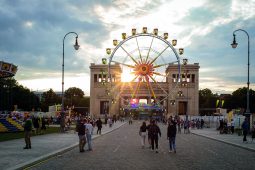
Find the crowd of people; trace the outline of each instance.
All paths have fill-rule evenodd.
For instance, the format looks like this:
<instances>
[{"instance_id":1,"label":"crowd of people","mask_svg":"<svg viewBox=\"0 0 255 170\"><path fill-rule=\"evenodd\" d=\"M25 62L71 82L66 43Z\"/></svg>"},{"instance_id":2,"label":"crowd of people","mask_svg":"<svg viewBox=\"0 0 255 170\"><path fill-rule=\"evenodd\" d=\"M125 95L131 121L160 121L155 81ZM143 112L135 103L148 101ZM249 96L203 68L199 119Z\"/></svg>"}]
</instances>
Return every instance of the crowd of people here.
<instances>
[{"instance_id":1,"label":"crowd of people","mask_svg":"<svg viewBox=\"0 0 255 170\"><path fill-rule=\"evenodd\" d=\"M94 128L97 127L96 134L101 135L103 126L104 124L110 128L112 128L113 124L118 120L114 117L107 117L103 120L100 118L96 119L92 119L87 117L80 116L71 121L76 121L76 130L78 134L79 140L79 151L84 152L85 143L88 147L88 151L92 151L92 137ZM169 142L169 152L173 152L176 153L176 143L175 141L176 137L176 133L182 133L182 129L186 133L190 133L189 129L197 128L198 129L202 129L205 123L203 119L184 120L177 116L175 117L170 116L170 118L162 122L167 124L167 133L166 135ZM158 125L158 120L152 118L147 126L146 121L143 121L141 127L140 125L139 134L141 138L141 144L142 148L145 148L145 144L148 139L149 148L157 153L158 153L158 145L159 137L161 137L161 131ZM44 117L27 116L24 117L24 121L25 141L26 145L23 149L31 149L31 144L30 137L33 128L35 134L43 134L47 124L48 124ZM242 123L243 135L243 141L245 142L247 141L246 137L249 129L248 120L247 119ZM255 122L252 126L252 139L255 139ZM132 125L132 118L128 118L129 125ZM220 124L220 128L224 129L224 122ZM231 127L229 132L234 133L234 131ZM125 119L120 119L122 123Z\"/></svg>"},{"instance_id":2,"label":"crowd of people","mask_svg":"<svg viewBox=\"0 0 255 170\"><path fill-rule=\"evenodd\" d=\"M141 142L142 148L146 148L145 147L146 136L148 136L148 140L149 148L157 153L158 153L158 141L160 136L161 138L161 131L158 125L156 120L152 119L147 126L145 120L140 127L139 134L141 137ZM167 138L169 141L169 152L173 152L176 153L176 146L175 141L177 129L177 124L178 120L174 118L170 117L166 122L168 123L167 132Z\"/></svg>"},{"instance_id":3,"label":"crowd of people","mask_svg":"<svg viewBox=\"0 0 255 170\"><path fill-rule=\"evenodd\" d=\"M112 126L117 120L108 116L103 122L100 117L96 120L88 118L84 117L86 118L79 118L77 121L76 131L78 132L79 142L79 151L81 152L85 152L84 148L87 142L88 146L88 151L91 151L92 149L91 137L93 133L94 128L97 127L96 134L101 135L101 131L104 123L106 127L108 124L110 129ZM141 140L142 148L145 148L146 139L148 136L148 141L150 149L155 152L158 153L158 141L160 136L161 138L161 131L158 125L156 120L152 119L148 125L147 126L145 120L139 130L139 135L141 136ZM176 147L175 142L177 127L176 129L178 120L171 117L168 120L167 137L169 141L169 152L173 152L176 153ZM132 118L128 118L129 125L132 125ZM119 120L122 122L125 120L121 119Z\"/></svg>"},{"instance_id":4,"label":"crowd of people","mask_svg":"<svg viewBox=\"0 0 255 170\"><path fill-rule=\"evenodd\" d=\"M109 125L109 128L112 128L113 124L116 123L117 119L114 117L105 117L104 123L99 117L96 121L96 119L92 119L87 117L80 116L76 118L75 117L76 123L76 132L78 132L79 142L79 150L80 152L84 152L85 150L84 148L87 142L88 147L88 151L92 151L92 137L95 126L97 129L96 134L101 135L102 131L103 124L105 124L105 126Z\"/></svg>"},{"instance_id":5,"label":"crowd of people","mask_svg":"<svg viewBox=\"0 0 255 170\"><path fill-rule=\"evenodd\" d=\"M195 129L193 128L201 129L204 127L204 123L203 119L199 120L200 119L185 120L184 120L179 117L170 117L168 120L162 121L166 124L168 124L167 131L167 138L169 141L169 152L173 152L176 153L176 142L175 144L176 133L181 133L183 128L184 129L184 133L190 133L189 129ZM159 126L157 125L157 121L153 120L151 120L147 126L145 120L140 127L139 132L139 134L141 138L141 144L142 148L145 148L146 137L148 136L148 140L149 148L153 151L155 150L157 154L158 152L158 140L160 136L161 138L161 132ZM247 135L249 132L249 123L247 118L246 117L241 126L243 133L243 142L247 144ZM228 133L234 133L234 125L233 120L232 118L230 125L225 125L229 127ZM251 126L251 131L252 142L255 138L255 121ZM220 128L223 131L224 128L224 122L222 121Z\"/></svg>"},{"instance_id":6,"label":"crowd of people","mask_svg":"<svg viewBox=\"0 0 255 170\"><path fill-rule=\"evenodd\" d=\"M203 129L205 124L204 120L202 119L198 119L198 118L190 120L184 120L179 117L176 117L175 119L177 127L177 132L180 133L182 132L182 129L184 129L184 132L185 134L190 133L190 128L193 129Z\"/></svg>"},{"instance_id":7,"label":"crowd of people","mask_svg":"<svg viewBox=\"0 0 255 170\"><path fill-rule=\"evenodd\" d=\"M225 119L220 119L219 121L219 125L218 129L220 132L220 134L234 134L234 130L235 124L233 119L232 118L230 122L229 122Z\"/></svg>"},{"instance_id":8,"label":"crowd of people","mask_svg":"<svg viewBox=\"0 0 255 170\"><path fill-rule=\"evenodd\" d=\"M77 133L78 131L79 143L79 150L80 152L84 152L85 151L84 148L85 144L88 143L88 151L92 151L92 142L93 126L93 122L89 119L80 119L82 120L78 120L76 128Z\"/></svg>"}]
</instances>

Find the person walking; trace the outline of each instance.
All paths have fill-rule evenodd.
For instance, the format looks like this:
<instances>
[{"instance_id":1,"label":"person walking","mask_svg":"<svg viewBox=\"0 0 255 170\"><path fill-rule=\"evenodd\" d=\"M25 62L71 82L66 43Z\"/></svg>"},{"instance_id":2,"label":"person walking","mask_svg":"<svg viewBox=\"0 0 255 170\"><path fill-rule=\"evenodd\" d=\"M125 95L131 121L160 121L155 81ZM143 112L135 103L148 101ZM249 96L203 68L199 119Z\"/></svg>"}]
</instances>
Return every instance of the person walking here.
<instances>
[{"instance_id":1,"label":"person walking","mask_svg":"<svg viewBox=\"0 0 255 170\"><path fill-rule=\"evenodd\" d=\"M132 116L130 116L129 119L129 125L132 124Z\"/></svg>"},{"instance_id":2,"label":"person walking","mask_svg":"<svg viewBox=\"0 0 255 170\"><path fill-rule=\"evenodd\" d=\"M146 132L147 129L146 122L143 122L141 128L140 126L139 134L141 137L141 142L142 148L145 148Z\"/></svg>"},{"instance_id":3,"label":"person walking","mask_svg":"<svg viewBox=\"0 0 255 170\"><path fill-rule=\"evenodd\" d=\"M88 146L88 150L91 151L92 151L92 137L93 127L90 121L86 120L85 123L86 135Z\"/></svg>"},{"instance_id":4,"label":"person walking","mask_svg":"<svg viewBox=\"0 0 255 170\"><path fill-rule=\"evenodd\" d=\"M22 149L31 149L31 141L30 136L31 138L32 125L32 121L29 117L29 115L26 115L24 119L24 137L26 146Z\"/></svg>"},{"instance_id":5,"label":"person walking","mask_svg":"<svg viewBox=\"0 0 255 170\"><path fill-rule=\"evenodd\" d=\"M169 152L172 152L173 149L175 154L176 152L176 146L175 142L176 134L176 122L172 120L170 120L168 125L167 132L167 138L169 141Z\"/></svg>"},{"instance_id":6,"label":"person walking","mask_svg":"<svg viewBox=\"0 0 255 170\"><path fill-rule=\"evenodd\" d=\"M177 120L178 132L179 133L181 134L181 122L179 117Z\"/></svg>"},{"instance_id":7,"label":"person walking","mask_svg":"<svg viewBox=\"0 0 255 170\"><path fill-rule=\"evenodd\" d=\"M190 127L189 122L190 124L189 120L185 120L184 125L184 134L189 134L190 133L189 128ZM197 127L199 127L198 125ZM198 123L198 122L197 121L197 123Z\"/></svg>"},{"instance_id":8,"label":"person walking","mask_svg":"<svg viewBox=\"0 0 255 170\"><path fill-rule=\"evenodd\" d=\"M243 134L244 138L243 136L243 142L246 143L247 143L247 138L246 137L248 133L249 129L249 123L247 118L247 116L242 124Z\"/></svg>"},{"instance_id":9,"label":"person walking","mask_svg":"<svg viewBox=\"0 0 255 170\"><path fill-rule=\"evenodd\" d=\"M113 122L111 118L108 119L109 127L110 128L111 128L113 123Z\"/></svg>"},{"instance_id":10,"label":"person walking","mask_svg":"<svg viewBox=\"0 0 255 170\"><path fill-rule=\"evenodd\" d=\"M151 150L151 135L150 126L152 125L152 121L151 119L149 125L147 125L148 137L148 141L149 147Z\"/></svg>"},{"instance_id":11,"label":"person walking","mask_svg":"<svg viewBox=\"0 0 255 170\"><path fill-rule=\"evenodd\" d=\"M84 147L86 143L85 131L84 122L81 120L79 120L77 124L76 131L78 132L79 142L79 148L80 152L84 152L84 150L85 152Z\"/></svg>"},{"instance_id":12,"label":"person walking","mask_svg":"<svg viewBox=\"0 0 255 170\"><path fill-rule=\"evenodd\" d=\"M155 146L156 153L158 153L158 139L159 135L161 138L161 133L160 129L156 123L155 120L152 120L152 124L149 129L149 131L151 135L151 141L152 151L154 151L154 144Z\"/></svg>"},{"instance_id":13,"label":"person walking","mask_svg":"<svg viewBox=\"0 0 255 170\"><path fill-rule=\"evenodd\" d=\"M105 123L104 121L105 125L106 126L107 126L108 118L106 114L105 115Z\"/></svg>"},{"instance_id":14,"label":"person walking","mask_svg":"<svg viewBox=\"0 0 255 170\"><path fill-rule=\"evenodd\" d=\"M235 122L232 118L231 120L231 134L234 134L234 128Z\"/></svg>"},{"instance_id":15,"label":"person walking","mask_svg":"<svg viewBox=\"0 0 255 170\"><path fill-rule=\"evenodd\" d=\"M46 122L45 117L42 117L42 119L41 124L42 122L41 129L41 134L44 134L46 130Z\"/></svg>"},{"instance_id":16,"label":"person walking","mask_svg":"<svg viewBox=\"0 0 255 170\"><path fill-rule=\"evenodd\" d=\"M96 121L97 129L97 134L100 134L101 136L102 123L102 122L100 118Z\"/></svg>"},{"instance_id":17,"label":"person walking","mask_svg":"<svg viewBox=\"0 0 255 170\"><path fill-rule=\"evenodd\" d=\"M252 143L255 137L255 120L252 126Z\"/></svg>"},{"instance_id":18,"label":"person walking","mask_svg":"<svg viewBox=\"0 0 255 170\"><path fill-rule=\"evenodd\" d=\"M203 129L204 125L204 120L202 118L200 123L201 129Z\"/></svg>"},{"instance_id":19,"label":"person walking","mask_svg":"<svg viewBox=\"0 0 255 170\"><path fill-rule=\"evenodd\" d=\"M33 125L35 129L35 132L34 130L36 136L37 135L39 134L39 118L34 116L33 115L32 123L33 121Z\"/></svg>"}]
</instances>

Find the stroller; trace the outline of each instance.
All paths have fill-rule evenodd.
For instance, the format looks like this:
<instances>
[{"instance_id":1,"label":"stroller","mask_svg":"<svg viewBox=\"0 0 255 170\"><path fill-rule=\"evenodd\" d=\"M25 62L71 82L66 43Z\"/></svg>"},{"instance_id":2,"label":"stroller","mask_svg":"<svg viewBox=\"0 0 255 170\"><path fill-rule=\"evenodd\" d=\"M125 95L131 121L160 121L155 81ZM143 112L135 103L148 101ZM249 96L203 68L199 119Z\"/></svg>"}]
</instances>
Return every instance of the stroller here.
<instances>
[{"instance_id":1,"label":"stroller","mask_svg":"<svg viewBox=\"0 0 255 170\"><path fill-rule=\"evenodd\" d=\"M228 129L227 123L224 122L220 128L219 127L220 131L220 134L228 134L229 130Z\"/></svg>"}]
</instances>

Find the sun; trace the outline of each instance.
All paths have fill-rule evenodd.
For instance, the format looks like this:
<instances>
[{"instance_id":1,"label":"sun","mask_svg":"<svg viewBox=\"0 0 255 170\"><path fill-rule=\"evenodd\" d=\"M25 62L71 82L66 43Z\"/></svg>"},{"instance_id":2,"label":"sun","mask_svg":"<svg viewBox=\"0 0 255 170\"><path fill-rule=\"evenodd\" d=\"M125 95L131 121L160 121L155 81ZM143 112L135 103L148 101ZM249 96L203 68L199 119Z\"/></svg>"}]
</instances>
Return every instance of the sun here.
<instances>
[{"instance_id":1,"label":"sun","mask_svg":"<svg viewBox=\"0 0 255 170\"><path fill-rule=\"evenodd\" d=\"M132 74L132 71L128 69L123 69L123 71L121 75L121 81L124 82L131 82L134 77L134 74Z\"/></svg>"}]
</instances>

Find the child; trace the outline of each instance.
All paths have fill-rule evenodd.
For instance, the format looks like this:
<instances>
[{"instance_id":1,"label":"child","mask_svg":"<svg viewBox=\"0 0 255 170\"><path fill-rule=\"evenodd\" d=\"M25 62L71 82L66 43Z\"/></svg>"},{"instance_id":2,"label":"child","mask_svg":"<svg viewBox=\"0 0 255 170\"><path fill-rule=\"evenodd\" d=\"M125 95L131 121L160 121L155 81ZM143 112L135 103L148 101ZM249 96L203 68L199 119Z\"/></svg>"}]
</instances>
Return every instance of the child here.
<instances>
[{"instance_id":1,"label":"child","mask_svg":"<svg viewBox=\"0 0 255 170\"><path fill-rule=\"evenodd\" d=\"M252 141L253 143L253 139L255 138L255 120L252 127Z\"/></svg>"}]
</instances>

